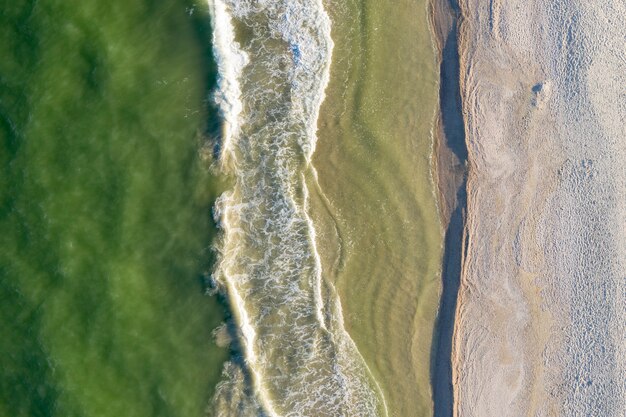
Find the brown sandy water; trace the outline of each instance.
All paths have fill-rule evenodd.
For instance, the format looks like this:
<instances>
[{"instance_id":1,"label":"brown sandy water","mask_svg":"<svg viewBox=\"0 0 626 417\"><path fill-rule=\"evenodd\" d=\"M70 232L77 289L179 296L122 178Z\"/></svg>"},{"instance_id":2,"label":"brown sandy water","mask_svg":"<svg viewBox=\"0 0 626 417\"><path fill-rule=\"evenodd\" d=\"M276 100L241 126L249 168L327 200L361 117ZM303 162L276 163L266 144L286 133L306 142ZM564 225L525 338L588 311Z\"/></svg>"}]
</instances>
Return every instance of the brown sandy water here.
<instances>
[{"instance_id":1,"label":"brown sandy water","mask_svg":"<svg viewBox=\"0 0 626 417\"><path fill-rule=\"evenodd\" d=\"M421 1L384 2L374 1L340 3L328 1L326 7L333 21L332 36L335 44L331 77L319 124L319 139L313 162L318 174L318 186L311 176L312 206L326 278L336 286L341 300L346 328L382 390L390 416L430 416L433 412L430 375L431 349L434 323L439 299L442 235L431 172L432 133L438 87L434 53L430 37L427 2Z\"/></svg>"}]
</instances>

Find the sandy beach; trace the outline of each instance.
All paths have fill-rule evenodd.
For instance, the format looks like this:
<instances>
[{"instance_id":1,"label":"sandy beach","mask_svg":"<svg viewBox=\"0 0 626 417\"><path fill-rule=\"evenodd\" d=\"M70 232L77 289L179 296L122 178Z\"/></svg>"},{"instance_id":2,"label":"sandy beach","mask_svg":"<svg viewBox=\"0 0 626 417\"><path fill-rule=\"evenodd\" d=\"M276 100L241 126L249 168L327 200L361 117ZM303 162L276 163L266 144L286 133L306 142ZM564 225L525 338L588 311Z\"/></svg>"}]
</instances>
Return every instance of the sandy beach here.
<instances>
[{"instance_id":1,"label":"sandy beach","mask_svg":"<svg viewBox=\"0 0 626 417\"><path fill-rule=\"evenodd\" d=\"M588 2L490 1L466 0L461 3L460 49L461 53L461 91L469 157L467 228L453 352L455 416L622 416L625 412L624 322L625 197L626 182L624 128L626 109L623 88L626 83L626 63L623 58L625 5L614 0L598 5Z\"/></svg>"}]
</instances>

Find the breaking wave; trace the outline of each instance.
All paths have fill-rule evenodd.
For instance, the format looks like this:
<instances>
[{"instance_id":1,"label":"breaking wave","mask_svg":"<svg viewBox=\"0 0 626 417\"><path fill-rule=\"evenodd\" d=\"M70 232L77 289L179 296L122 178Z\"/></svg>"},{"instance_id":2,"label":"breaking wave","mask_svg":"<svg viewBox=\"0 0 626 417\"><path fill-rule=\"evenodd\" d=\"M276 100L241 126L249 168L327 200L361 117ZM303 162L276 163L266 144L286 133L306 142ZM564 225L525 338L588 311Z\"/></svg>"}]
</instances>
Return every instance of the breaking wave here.
<instances>
[{"instance_id":1,"label":"breaking wave","mask_svg":"<svg viewBox=\"0 0 626 417\"><path fill-rule=\"evenodd\" d=\"M304 178L307 172L314 173L311 160L315 147L318 114L328 80L333 43L330 34L330 21L319 0L209 0L213 29L213 48L219 71L218 88L214 97L224 121L220 158L222 170L234 179L234 186L217 200L214 212L222 234L217 249L219 258L213 278L228 300L233 314L232 327L240 356L225 365L225 379L218 387L213 405L218 415L256 416L299 416L303 415L350 416L386 415L384 400L364 361L344 328L339 300L332 285L325 281L317 249L314 224L308 214L308 192Z\"/></svg>"}]
</instances>

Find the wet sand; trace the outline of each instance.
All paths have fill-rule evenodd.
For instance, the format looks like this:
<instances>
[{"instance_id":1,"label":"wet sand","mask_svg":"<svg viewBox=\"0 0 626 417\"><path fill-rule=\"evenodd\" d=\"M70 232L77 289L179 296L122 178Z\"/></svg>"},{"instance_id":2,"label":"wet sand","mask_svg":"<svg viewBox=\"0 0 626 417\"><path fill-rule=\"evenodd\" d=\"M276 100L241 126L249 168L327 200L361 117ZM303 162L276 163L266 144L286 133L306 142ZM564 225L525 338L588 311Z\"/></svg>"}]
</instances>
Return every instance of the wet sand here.
<instances>
[{"instance_id":1,"label":"wet sand","mask_svg":"<svg viewBox=\"0 0 626 417\"><path fill-rule=\"evenodd\" d=\"M459 10L455 0L437 0L432 3L432 24L440 65L439 107L435 129L435 143L433 159L439 202L440 214L445 232L444 249L441 274L442 290L433 341L431 371L431 381L433 392L434 415L438 417L451 417L453 410L453 393L451 360L454 323L461 272L463 237L466 206L466 168L467 154L459 84L458 30L457 26Z\"/></svg>"}]
</instances>

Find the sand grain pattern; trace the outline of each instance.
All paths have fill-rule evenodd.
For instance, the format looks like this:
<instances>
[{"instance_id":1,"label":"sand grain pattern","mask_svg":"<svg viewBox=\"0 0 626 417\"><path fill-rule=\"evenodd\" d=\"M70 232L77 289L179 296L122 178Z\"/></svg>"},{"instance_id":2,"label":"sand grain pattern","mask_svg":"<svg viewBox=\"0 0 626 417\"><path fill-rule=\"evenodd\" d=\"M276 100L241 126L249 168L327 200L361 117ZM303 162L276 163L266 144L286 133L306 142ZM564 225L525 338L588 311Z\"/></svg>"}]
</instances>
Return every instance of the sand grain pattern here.
<instances>
[{"instance_id":1,"label":"sand grain pattern","mask_svg":"<svg viewBox=\"0 0 626 417\"><path fill-rule=\"evenodd\" d=\"M590 2L488 1L466 0L461 3L462 17L459 45L461 53L460 81L469 156L468 207L463 265L453 352L453 375L455 394L454 416L620 416L625 414L624 317L625 201L626 178L624 137L626 68L624 49L626 7L623 3L610 1L597 6Z\"/></svg>"}]
</instances>

